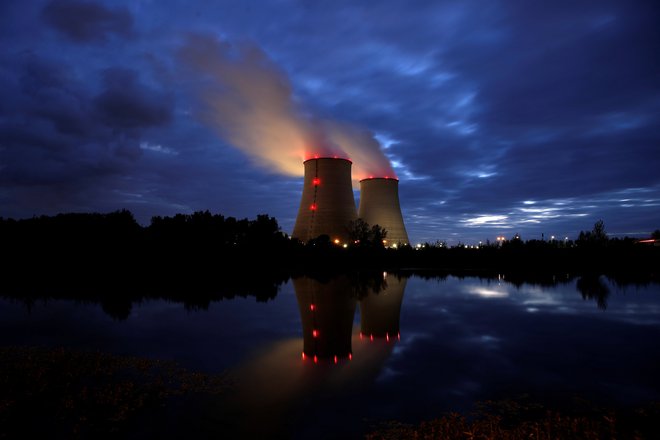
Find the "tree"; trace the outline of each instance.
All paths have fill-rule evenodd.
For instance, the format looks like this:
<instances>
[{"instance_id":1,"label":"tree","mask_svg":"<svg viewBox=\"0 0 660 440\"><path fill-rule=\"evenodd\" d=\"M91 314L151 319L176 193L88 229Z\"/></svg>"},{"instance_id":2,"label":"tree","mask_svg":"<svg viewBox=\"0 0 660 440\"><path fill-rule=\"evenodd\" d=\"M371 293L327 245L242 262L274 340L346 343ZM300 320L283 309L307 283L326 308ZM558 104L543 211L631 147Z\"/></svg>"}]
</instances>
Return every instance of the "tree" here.
<instances>
[{"instance_id":1,"label":"tree","mask_svg":"<svg viewBox=\"0 0 660 440\"><path fill-rule=\"evenodd\" d=\"M593 229L592 230L592 237L594 241L599 242L603 242L608 240L607 234L606 234L603 220L598 220L594 225Z\"/></svg>"},{"instance_id":2,"label":"tree","mask_svg":"<svg viewBox=\"0 0 660 440\"><path fill-rule=\"evenodd\" d=\"M660 239L660 229L655 230L652 234L652 238L656 239Z\"/></svg>"},{"instance_id":3,"label":"tree","mask_svg":"<svg viewBox=\"0 0 660 440\"><path fill-rule=\"evenodd\" d=\"M598 220L591 231L581 231L577 240L578 244L583 245L602 245L607 243L608 239L605 229L603 220Z\"/></svg>"},{"instance_id":4,"label":"tree","mask_svg":"<svg viewBox=\"0 0 660 440\"><path fill-rule=\"evenodd\" d=\"M384 241L387 235L387 230L378 225L370 225L362 219L358 217L355 221L351 221L347 227L350 240L355 244L361 247L378 247L382 248L384 245Z\"/></svg>"}]
</instances>

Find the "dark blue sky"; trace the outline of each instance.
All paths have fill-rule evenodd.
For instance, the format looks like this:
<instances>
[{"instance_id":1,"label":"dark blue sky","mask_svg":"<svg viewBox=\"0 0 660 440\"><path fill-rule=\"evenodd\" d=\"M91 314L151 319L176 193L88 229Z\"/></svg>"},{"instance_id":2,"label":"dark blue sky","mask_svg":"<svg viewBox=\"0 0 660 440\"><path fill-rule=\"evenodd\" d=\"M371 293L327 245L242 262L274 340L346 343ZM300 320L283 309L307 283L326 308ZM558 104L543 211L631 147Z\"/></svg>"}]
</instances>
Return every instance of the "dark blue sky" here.
<instances>
[{"instance_id":1,"label":"dark blue sky","mask_svg":"<svg viewBox=\"0 0 660 440\"><path fill-rule=\"evenodd\" d=\"M252 217L264 212L276 217L285 232L291 232L300 199L304 156L314 149L351 156L356 176L385 172L388 157L399 179L402 210L412 241L478 241L518 233L525 239L555 236L572 238L601 218L610 234L644 235L660 227L660 6L654 1L476 1L326 2L310 1L47 1L35 0L0 4L0 216L17 218L62 212L130 209L144 225L153 216L207 209L230 216Z\"/></svg>"}]
</instances>

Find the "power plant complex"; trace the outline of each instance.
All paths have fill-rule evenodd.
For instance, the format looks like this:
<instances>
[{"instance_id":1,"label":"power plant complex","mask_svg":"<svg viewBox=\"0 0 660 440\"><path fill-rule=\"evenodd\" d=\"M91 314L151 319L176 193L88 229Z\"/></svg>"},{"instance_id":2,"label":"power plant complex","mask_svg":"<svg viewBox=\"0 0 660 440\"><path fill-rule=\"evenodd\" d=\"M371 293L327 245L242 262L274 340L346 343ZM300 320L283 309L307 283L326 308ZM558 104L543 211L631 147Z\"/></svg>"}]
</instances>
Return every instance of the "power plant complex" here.
<instances>
[{"instance_id":1,"label":"power plant complex","mask_svg":"<svg viewBox=\"0 0 660 440\"><path fill-rule=\"evenodd\" d=\"M398 179L386 177L371 178L360 180L361 191L359 211L356 210L352 187L351 167L352 163L349 159L323 157L306 160L304 164L304 184L301 201L292 236L304 242L327 234L334 243L345 244L349 242L349 224L359 218L371 225L378 225L387 231L386 244L395 247L399 244L410 244L401 213L398 192Z\"/></svg>"}]
</instances>

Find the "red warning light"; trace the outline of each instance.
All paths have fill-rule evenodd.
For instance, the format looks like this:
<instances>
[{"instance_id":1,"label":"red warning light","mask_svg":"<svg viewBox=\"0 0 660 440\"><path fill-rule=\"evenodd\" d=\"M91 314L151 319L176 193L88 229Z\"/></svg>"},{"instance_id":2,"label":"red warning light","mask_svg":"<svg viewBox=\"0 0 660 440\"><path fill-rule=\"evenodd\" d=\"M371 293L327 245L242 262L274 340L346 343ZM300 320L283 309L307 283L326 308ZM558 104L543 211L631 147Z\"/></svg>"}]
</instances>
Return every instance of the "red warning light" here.
<instances>
[{"instance_id":1,"label":"red warning light","mask_svg":"<svg viewBox=\"0 0 660 440\"><path fill-rule=\"evenodd\" d=\"M314 311L316 307L314 306L316 305L312 304L310 306L310 310L313 311Z\"/></svg>"},{"instance_id":2,"label":"red warning light","mask_svg":"<svg viewBox=\"0 0 660 440\"><path fill-rule=\"evenodd\" d=\"M389 333L386 333L386 341L389 342L390 338L389 337Z\"/></svg>"},{"instance_id":3,"label":"red warning light","mask_svg":"<svg viewBox=\"0 0 660 440\"><path fill-rule=\"evenodd\" d=\"M373 341L374 339L373 334L371 334L370 337L370 341Z\"/></svg>"},{"instance_id":4,"label":"red warning light","mask_svg":"<svg viewBox=\"0 0 660 440\"><path fill-rule=\"evenodd\" d=\"M312 336L315 338L317 338L319 333L318 334L318 330L314 329L312 332Z\"/></svg>"},{"instance_id":5,"label":"red warning light","mask_svg":"<svg viewBox=\"0 0 660 440\"><path fill-rule=\"evenodd\" d=\"M306 358L306 356L304 352L302 352L302 360L305 360Z\"/></svg>"},{"instance_id":6,"label":"red warning light","mask_svg":"<svg viewBox=\"0 0 660 440\"><path fill-rule=\"evenodd\" d=\"M315 211L317 209L317 205L315 203L310 206L310 210Z\"/></svg>"},{"instance_id":7,"label":"red warning light","mask_svg":"<svg viewBox=\"0 0 660 440\"><path fill-rule=\"evenodd\" d=\"M334 363L337 364L338 362L338 358L336 354L334 357Z\"/></svg>"},{"instance_id":8,"label":"red warning light","mask_svg":"<svg viewBox=\"0 0 660 440\"><path fill-rule=\"evenodd\" d=\"M320 178L316 177L317 178L313 178L312 182L314 186L316 186L320 185Z\"/></svg>"},{"instance_id":9,"label":"red warning light","mask_svg":"<svg viewBox=\"0 0 660 440\"><path fill-rule=\"evenodd\" d=\"M363 339L363 335L361 331L359 334L360 339Z\"/></svg>"},{"instance_id":10,"label":"red warning light","mask_svg":"<svg viewBox=\"0 0 660 440\"><path fill-rule=\"evenodd\" d=\"M397 335L397 339L400 340L401 339L400 335L400 331Z\"/></svg>"},{"instance_id":11,"label":"red warning light","mask_svg":"<svg viewBox=\"0 0 660 440\"><path fill-rule=\"evenodd\" d=\"M314 355L313 361L315 362L313 363L318 363L318 360L317 355Z\"/></svg>"},{"instance_id":12,"label":"red warning light","mask_svg":"<svg viewBox=\"0 0 660 440\"><path fill-rule=\"evenodd\" d=\"M348 355L348 359L351 360L352 360L352 353L349 353Z\"/></svg>"}]
</instances>

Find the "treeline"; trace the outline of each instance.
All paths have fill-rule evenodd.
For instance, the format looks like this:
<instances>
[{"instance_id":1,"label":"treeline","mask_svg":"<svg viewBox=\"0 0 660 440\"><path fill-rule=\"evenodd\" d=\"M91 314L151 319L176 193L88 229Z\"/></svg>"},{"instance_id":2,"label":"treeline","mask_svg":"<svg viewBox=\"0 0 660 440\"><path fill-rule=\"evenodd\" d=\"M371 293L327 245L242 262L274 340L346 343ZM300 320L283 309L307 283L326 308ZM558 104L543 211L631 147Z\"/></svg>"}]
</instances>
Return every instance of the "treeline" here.
<instances>
[{"instance_id":1,"label":"treeline","mask_svg":"<svg viewBox=\"0 0 660 440\"><path fill-rule=\"evenodd\" d=\"M339 274L348 275L356 294L377 290L384 271L410 276L434 278L476 276L488 279L503 279L517 285L528 283L551 285L578 279L578 287L585 298L596 298L600 306L606 304L607 290L599 280L602 274L619 285L660 283L660 247L633 239L608 239L601 222L595 225L594 230L583 232L576 241L524 241L517 235L508 240L474 246L458 245L451 248L440 242L414 247L384 248L381 239L387 231L357 222L350 234L354 244L345 248L322 236L305 244L291 239L281 231L276 219L263 214L252 220L213 215L208 211L170 217L154 217L149 226L140 226L128 210L105 214L63 214L51 217L45 216L22 220L0 219L0 265L3 277L0 281L0 296L19 299L27 303L53 298L98 302L107 313L119 319L127 317L134 303L150 299L164 299L181 303L190 308L206 308L211 302L241 296L263 301L275 298L281 286L292 277L309 276L322 281Z\"/></svg>"},{"instance_id":2,"label":"treeline","mask_svg":"<svg viewBox=\"0 0 660 440\"><path fill-rule=\"evenodd\" d=\"M408 268L461 271L493 271L554 273L559 272L657 272L660 265L660 247L630 238L609 239L600 220L591 231L582 231L576 241L562 240L524 240L518 235L506 240L474 246L459 245L450 247L440 242L414 247L385 248L382 243L387 231L360 221L353 223L348 231L352 242L346 247L333 243L328 236L321 236L305 244L291 238L282 232L276 219L267 215L260 215L253 219L238 219L204 211L167 217L153 217L149 225L144 227L137 222L131 212L123 210L105 214L64 214L19 220L0 218L0 240L2 247L3 266L6 270L24 272L32 270L55 277L71 272L83 275L107 274L114 271L120 279L132 275L142 278L153 276L153 283L166 282L168 286L176 285L179 279L189 280L188 274L194 273L197 279L217 276L224 273L251 273L253 278L265 275L278 279L304 274L374 270L392 270Z\"/></svg>"}]
</instances>

